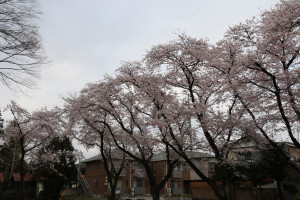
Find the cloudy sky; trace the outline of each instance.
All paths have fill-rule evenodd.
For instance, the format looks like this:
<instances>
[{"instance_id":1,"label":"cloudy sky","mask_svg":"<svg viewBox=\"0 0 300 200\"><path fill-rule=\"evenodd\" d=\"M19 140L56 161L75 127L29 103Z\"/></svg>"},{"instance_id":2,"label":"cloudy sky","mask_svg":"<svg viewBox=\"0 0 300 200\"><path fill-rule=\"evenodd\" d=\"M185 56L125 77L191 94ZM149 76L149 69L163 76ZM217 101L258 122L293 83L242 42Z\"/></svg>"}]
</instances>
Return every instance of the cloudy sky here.
<instances>
[{"instance_id":1,"label":"cloudy sky","mask_svg":"<svg viewBox=\"0 0 300 200\"><path fill-rule=\"evenodd\" d=\"M279 0L181 0L89 0L83 1L75 0L40 0L41 18L39 22L45 53L51 63L41 69L41 78L37 80L38 90L24 90L25 93L16 93L0 85L0 108L3 109L12 99L29 110L33 110L43 107L61 106L63 102L60 97L78 92L88 83L102 79L105 74L112 75L122 61L129 61L138 60L154 45L165 43L176 38L176 33L184 32L190 36L198 38L206 38L213 43L221 39L228 27L256 16L264 10L268 9L275 5ZM90 151L86 156L91 156L94 152Z\"/></svg>"}]
</instances>

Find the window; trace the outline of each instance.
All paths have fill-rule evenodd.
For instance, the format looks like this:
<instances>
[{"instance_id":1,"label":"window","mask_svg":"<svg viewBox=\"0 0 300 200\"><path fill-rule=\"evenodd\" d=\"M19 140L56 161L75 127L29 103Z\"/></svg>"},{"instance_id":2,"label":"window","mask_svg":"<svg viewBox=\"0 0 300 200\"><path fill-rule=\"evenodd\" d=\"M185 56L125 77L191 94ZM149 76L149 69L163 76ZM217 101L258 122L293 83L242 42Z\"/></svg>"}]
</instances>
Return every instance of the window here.
<instances>
[{"instance_id":1,"label":"window","mask_svg":"<svg viewBox=\"0 0 300 200\"><path fill-rule=\"evenodd\" d=\"M133 167L140 169L142 169L142 165L140 163L136 162L134 162L133 165Z\"/></svg>"},{"instance_id":2,"label":"window","mask_svg":"<svg viewBox=\"0 0 300 200\"><path fill-rule=\"evenodd\" d=\"M171 179L171 188L179 188L179 180L177 179Z\"/></svg>"},{"instance_id":3,"label":"window","mask_svg":"<svg viewBox=\"0 0 300 200\"><path fill-rule=\"evenodd\" d=\"M248 151L245 155L245 160L252 160L252 156L251 152Z\"/></svg>"},{"instance_id":4,"label":"window","mask_svg":"<svg viewBox=\"0 0 300 200\"><path fill-rule=\"evenodd\" d=\"M126 183L126 187L129 187L129 180L127 178Z\"/></svg>"},{"instance_id":5,"label":"window","mask_svg":"<svg viewBox=\"0 0 300 200\"><path fill-rule=\"evenodd\" d=\"M143 179L141 178L135 178L133 181L133 187L143 187Z\"/></svg>"},{"instance_id":6,"label":"window","mask_svg":"<svg viewBox=\"0 0 300 200\"><path fill-rule=\"evenodd\" d=\"M98 188L98 179L96 179L95 182L95 187Z\"/></svg>"},{"instance_id":7,"label":"window","mask_svg":"<svg viewBox=\"0 0 300 200\"><path fill-rule=\"evenodd\" d=\"M182 171L186 171L187 167L186 164L182 164Z\"/></svg>"},{"instance_id":8,"label":"window","mask_svg":"<svg viewBox=\"0 0 300 200\"><path fill-rule=\"evenodd\" d=\"M252 159L252 153L248 151L249 152L239 152L238 155L238 160L241 161L251 161Z\"/></svg>"},{"instance_id":9,"label":"window","mask_svg":"<svg viewBox=\"0 0 300 200\"><path fill-rule=\"evenodd\" d=\"M178 165L173 169L176 170L181 170L181 166L179 165Z\"/></svg>"},{"instance_id":10,"label":"window","mask_svg":"<svg viewBox=\"0 0 300 200\"><path fill-rule=\"evenodd\" d=\"M208 176L211 177L214 175L215 171L215 163L208 163Z\"/></svg>"}]
</instances>

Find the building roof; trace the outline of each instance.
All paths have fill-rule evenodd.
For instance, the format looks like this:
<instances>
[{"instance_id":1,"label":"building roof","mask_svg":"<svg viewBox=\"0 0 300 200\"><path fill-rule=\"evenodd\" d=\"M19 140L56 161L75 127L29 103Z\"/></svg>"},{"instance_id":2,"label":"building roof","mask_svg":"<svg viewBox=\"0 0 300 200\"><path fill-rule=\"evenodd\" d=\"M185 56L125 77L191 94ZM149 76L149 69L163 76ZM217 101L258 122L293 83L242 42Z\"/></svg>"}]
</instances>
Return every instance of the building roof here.
<instances>
[{"instance_id":1,"label":"building roof","mask_svg":"<svg viewBox=\"0 0 300 200\"><path fill-rule=\"evenodd\" d=\"M117 149L113 149L111 152L111 158L114 159L122 159L123 157L123 152L121 152L121 151ZM97 155L82 161L84 163L93 161L102 160L102 158L101 154L99 154Z\"/></svg>"},{"instance_id":2,"label":"building roof","mask_svg":"<svg viewBox=\"0 0 300 200\"><path fill-rule=\"evenodd\" d=\"M82 161L80 161L84 163L93 161L102 160L101 154L99 154L97 155L92 157Z\"/></svg>"},{"instance_id":3,"label":"building roof","mask_svg":"<svg viewBox=\"0 0 300 200\"><path fill-rule=\"evenodd\" d=\"M253 148L258 150L265 147L266 143L267 143L265 138L262 136L257 134L253 135L249 134L247 134L232 142L231 145L230 149L232 150L237 149L242 149Z\"/></svg>"},{"instance_id":4,"label":"building roof","mask_svg":"<svg viewBox=\"0 0 300 200\"><path fill-rule=\"evenodd\" d=\"M284 141L282 142L278 142L278 144L284 145L289 147L296 148L298 148L293 144L295 143L287 142L288 141Z\"/></svg>"},{"instance_id":5,"label":"building roof","mask_svg":"<svg viewBox=\"0 0 300 200\"><path fill-rule=\"evenodd\" d=\"M194 159L201 158L212 158L216 157L212 154L207 153L203 152L191 151L189 151L185 153L189 156L189 157Z\"/></svg>"},{"instance_id":6,"label":"building roof","mask_svg":"<svg viewBox=\"0 0 300 200\"><path fill-rule=\"evenodd\" d=\"M202 152L192 151L187 151L185 152L188 157L193 159L208 158L213 158L214 156L214 155ZM166 152L160 152L158 153L153 155L152 159L150 160L153 161L160 161L167 160L167 156ZM172 155L174 154L170 155L171 159L175 157L179 157L176 155Z\"/></svg>"},{"instance_id":7,"label":"building roof","mask_svg":"<svg viewBox=\"0 0 300 200\"><path fill-rule=\"evenodd\" d=\"M187 151L186 153L188 157L193 158L191 159L209 158L214 158L214 155L202 152L192 151ZM154 154L151 160L152 161L162 161L167 160L167 156L166 152L161 152ZM99 155L94 156L83 161L81 162L87 163L85 162L90 162L100 160L102 160L102 158L101 154L97 154ZM112 158L117 159L122 159L122 154L120 154L120 152L115 151L117 152L112 153ZM170 157L171 159L177 157L179 157L174 153L170 155ZM129 159L131 159L130 157Z\"/></svg>"}]
</instances>

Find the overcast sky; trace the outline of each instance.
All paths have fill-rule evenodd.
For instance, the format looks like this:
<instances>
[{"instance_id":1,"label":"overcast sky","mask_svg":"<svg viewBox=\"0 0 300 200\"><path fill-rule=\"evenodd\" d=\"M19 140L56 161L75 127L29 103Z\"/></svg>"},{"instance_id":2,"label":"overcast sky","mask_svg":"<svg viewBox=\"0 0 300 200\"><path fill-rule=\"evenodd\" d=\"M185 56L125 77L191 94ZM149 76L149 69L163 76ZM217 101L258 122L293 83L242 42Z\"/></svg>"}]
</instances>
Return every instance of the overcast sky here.
<instances>
[{"instance_id":1,"label":"overcast sky","mask_svg":"<svg viewBox=\"0 0 300 200\"><path fill-rule=\"evenodd\" d=\"M63 102L60 97L78 92L88 83L102 79L105 74L112 75L116 68L120 66L121 61L127 61L140 60L146 51L154 45L165 43L176 38L176 33L184 32L190 36L198 38L206 38L213 43L222 39L223 35L229 26L237 24L257 15L263 11L274 6L280 0L147 0L80 0L40 0L40 9L42 13L40 21L40 32L43 39L43 46L50 63L42 68L41 77L37 82L38 90L25 90L26 95L22 93L16 93L0 85L0 108L2 109L12 100L31 111L43 107L62 106ZM84 155L88 157L96 153L90 151Z\"/></svg>"}]
</instances>

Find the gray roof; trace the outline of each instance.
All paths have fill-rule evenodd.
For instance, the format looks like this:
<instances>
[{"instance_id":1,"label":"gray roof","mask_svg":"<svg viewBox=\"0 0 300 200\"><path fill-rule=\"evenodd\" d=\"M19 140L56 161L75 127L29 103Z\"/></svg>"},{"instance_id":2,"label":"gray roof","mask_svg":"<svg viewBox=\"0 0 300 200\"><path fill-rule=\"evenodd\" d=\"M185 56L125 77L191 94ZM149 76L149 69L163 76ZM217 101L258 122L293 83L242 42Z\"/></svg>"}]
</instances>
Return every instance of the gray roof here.
<instances>
[{"instance_id":1,"label":"gray roof","mask_svg":"<svg viewBox=\"0 0 300 200\"><path fill-rule=\"evenodd\" d=\"M216 157L214 155L202 152L192 151L187 151L185 152L188 157L193 159L206 158L212 158ZM167 160L167 156L166 152L160 152L158 153L153 155L152 159L150 160L153 161L160 161ZM170 155L170 157L171 159L179 156L175 155L174 154L174 153Z\"/></svg>"},{"instance_id":2,"label":"gray roof","mask_svg":"<svg viewBox=\"0 0 300 200\"><path fill-rule=\"evenodd\" d=\"M102 160L102 158L101 154L99 154L97 155L82 161L84 163L98 160Z\"/></svg>"},{"instance_id":3,"label":"gray roof","mask_svg":"<svg viewBox=\"0 0 300 200\"><path fill-rule=\"evenodd\" d=\"M203 152L192 151L188 151L187 153L186 151L187 156L194 159L201 158L213 158L216 157L212 154L207 153Z\"/></svg>"},{"instance_id":4,"label":"gray roof","mask_svg":"<svg viewBox=\"0 0 300 200\"><path fill-rule=\"evenodd\" d=\"M111 158L116 159L122 159L123 157L123 152L117 149L113 149L110 154L111 156ZM101 154L99 154L97 155L82 161L84 163L93 161L102 160L102 158ZM127 155L126 157L128 157Z\"/></svg>"},{"instance_id":5,"label":"gray roof","mask_svg":"<svg viewBox=\"0 0 300 200\"><path fill-rule=\"evenodd\" d=\"M215 156L211 154L202 152L192 151L187 151L186 153L188 157L193 159L208 158L214 158ZM161 152L154 154L151 160L152 161L162 161L167 160L167 156L166 152ZM115 159L122 159L122 152L118 151L120 150L116 150L111 153L112 156L111 157ZM98 160L102 160L102 158L101 154L99 154L83 161L82 162L84 163ZM177 154L172 153L170 156L171 159L177 157ZM128 157L127 157L127 159L132 159Z\"/></svg>"}]
</instances>

